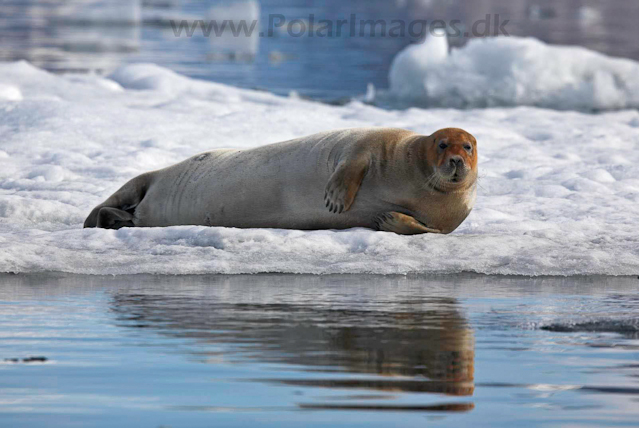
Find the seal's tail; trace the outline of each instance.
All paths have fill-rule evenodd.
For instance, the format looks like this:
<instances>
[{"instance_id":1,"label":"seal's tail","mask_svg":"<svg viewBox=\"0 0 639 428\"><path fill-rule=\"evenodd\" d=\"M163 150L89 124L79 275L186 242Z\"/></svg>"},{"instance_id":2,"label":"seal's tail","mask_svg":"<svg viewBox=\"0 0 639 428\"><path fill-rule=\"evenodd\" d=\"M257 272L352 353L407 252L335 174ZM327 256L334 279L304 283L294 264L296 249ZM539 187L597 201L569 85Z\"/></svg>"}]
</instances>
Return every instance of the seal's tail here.
<instances>
[{"instance_id":1,"label":"seal's tail","mask_svg":"<svg viewBox=\"0 0 639 428\"><path fill-rule=\"evenodd\" d=\"M87 218L84 223L84 228L93 228L118 229L124 227L134 227L134 213L136 208L143 199L148 189L151 179L150 174L146 173L134 178L124 185L104 202L93 209Z\"/></svg>"}]
</instances>

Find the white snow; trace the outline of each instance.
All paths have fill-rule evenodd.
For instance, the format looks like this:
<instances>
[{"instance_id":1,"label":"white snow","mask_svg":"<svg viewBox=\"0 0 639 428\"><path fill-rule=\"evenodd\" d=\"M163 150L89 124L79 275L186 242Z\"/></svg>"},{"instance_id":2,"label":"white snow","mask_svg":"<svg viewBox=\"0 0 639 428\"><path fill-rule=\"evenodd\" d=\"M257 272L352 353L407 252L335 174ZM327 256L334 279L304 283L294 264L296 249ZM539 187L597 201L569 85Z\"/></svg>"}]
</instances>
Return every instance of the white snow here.
<instances>
[{"instance_id":1,"label":"white snow","mask_svg":"<svg viewBox=\"0 0 639 428\"><path fill-rule=\"evenodd\" d=\"M5 85L0 83L0 100L13 101L18 101L22 100L22 95L19 89L15 86Z\"/></svg>"},{"instance_id":2,"label":"white snow","mask_svg":"<svg viewBox=\"0 0 639 428\"><path fill-rule=\"evenodd\" d=\"M395 57L389 76L391 96L405 102L434 107L452 107L456 108L527 105L557 109L590 111L635 108L639 108L639 63L626 59L613 58L580 47L552 46L532 38L502 37L470 40L466 46L449 51L446 37L431 37L423 43L408 46Z\"/></svg>"},{"instance_id":3,"label":"white snow","mask_svg":"<svg viewBox=\"0 0 639 428\"><path fill-rule=\"evenodd\" d=\"M639 274L639 112L633 110L593 115L528 107L463 110L446 109L390 111L356 102L339 107L193 80L154 65L128 65L106 78L93 75L52 75L23 62L0 65L0 84L16 96L0 98L0 272L58 271L95 274L154 273L176 274L221 272L372 273L392 274L472 271L493 274L603 274ZM476 208L458 230L450 235L427 235L408 237L362 229L342 231L246 230L225 228L185 227L110 230L82 229L82 222L91 209L133 176L180 161L193 154L218 147L247 148L331 129L363 126L398 126L426 134L447 126L463 127L478 137L481 178Z\"/></svg>"}]
</instances>

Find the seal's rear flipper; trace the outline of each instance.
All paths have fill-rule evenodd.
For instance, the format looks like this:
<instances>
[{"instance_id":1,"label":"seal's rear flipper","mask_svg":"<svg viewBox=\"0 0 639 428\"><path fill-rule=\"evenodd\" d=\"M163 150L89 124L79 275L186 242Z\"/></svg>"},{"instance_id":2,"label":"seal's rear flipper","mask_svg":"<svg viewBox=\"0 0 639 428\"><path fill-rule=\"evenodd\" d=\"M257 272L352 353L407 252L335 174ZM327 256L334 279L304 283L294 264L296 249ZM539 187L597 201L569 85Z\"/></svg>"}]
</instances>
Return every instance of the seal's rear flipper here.
<instances>
[{"instance_id":1,"label":"seal's rear flipper","mask_svg":"<svg viewBox=\"0 0 639 428\"><path fill-rule=\"evenodd\" d=\"M139 176L129 181L104 202L93 209L83 224L85 228L95 228L118 229L124 227L134 227L135 209L140 203L144 197L150 184L150 174L147 173Z\"/></svg>"},{"instance_id":2,"label":"seal's rear flipper","mask_svg":"<svg viewBox=\"0 0 639 428\"><path fill-rule=\"evenodd\" d=\"M133 219L134 217L131 213L116 208L108 207L104 207L99 210L97 218L97 227L107 229L119 229L123 227L134 227Z\"/></svg>"}]
</instances>

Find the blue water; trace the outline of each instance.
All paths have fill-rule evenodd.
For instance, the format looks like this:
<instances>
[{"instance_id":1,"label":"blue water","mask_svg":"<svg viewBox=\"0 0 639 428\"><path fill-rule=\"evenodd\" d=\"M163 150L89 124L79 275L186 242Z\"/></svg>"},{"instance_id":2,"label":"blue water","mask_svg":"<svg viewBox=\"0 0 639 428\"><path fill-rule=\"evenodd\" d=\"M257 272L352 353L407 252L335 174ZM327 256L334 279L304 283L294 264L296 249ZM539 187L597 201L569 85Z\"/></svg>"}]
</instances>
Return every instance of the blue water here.
<instances>
[{"instance_id":1,"label":"blue water","mask_svg":"<svg viewBox=\"0 0 639 428\"><path fill-rule=\"evenodd\" d=\"M421 277L265 275L243 276L140 276L106 277L52 275L0 275L0 426L7 427L227 427L264 426L268 427L403 426L593 426L636 426L639 414L639 306L637 278L520 278L477 276ZM558 325L572 332L556 332Z\"/></svg>"},{"instance_id":2,"label":"blue water","mask_svg":"<svg viewBox=\"0 0 639 428\"><path fill-rule=\"evenodd\" d=\"M198 31L191 37L176 37L168 22L170 18L209 19L210 8L225 2L214 0L143 0L142 25L74 23L53 19L56 5L76 4L80 12L87 0L0 0L0 61L25 59L42 68L57 72L70 71L108 73L124 63L153 62L186 75L247 88L257 88L285 95L295 91L304 96L331 102L340 102L365 93L370 82L377 88L388 88L388 73L393 58L405 46L420 39L407 34L403 37L353 37L346 32L340 37L293 37L286 31L274 31L273 37L260 37L251 53L228 51L226 42L205 37ZM604 2L529 0L446 1L432 0L304 0L260 0L260 31L268 33L269 16L284 15L287 23L297 19L343 19L355 14L357 20L402 20L408 23L417 20L459 20L466 31L488 14L510 21L506 28L510 35L535 37L550 43L584 46L610 55L639 59L639 4L625 0L612 0ZM468 39L461 36L450 41L453 46L463 45ZM128 0L113 0L120 5Z\"/></svg>"}]
</instances>

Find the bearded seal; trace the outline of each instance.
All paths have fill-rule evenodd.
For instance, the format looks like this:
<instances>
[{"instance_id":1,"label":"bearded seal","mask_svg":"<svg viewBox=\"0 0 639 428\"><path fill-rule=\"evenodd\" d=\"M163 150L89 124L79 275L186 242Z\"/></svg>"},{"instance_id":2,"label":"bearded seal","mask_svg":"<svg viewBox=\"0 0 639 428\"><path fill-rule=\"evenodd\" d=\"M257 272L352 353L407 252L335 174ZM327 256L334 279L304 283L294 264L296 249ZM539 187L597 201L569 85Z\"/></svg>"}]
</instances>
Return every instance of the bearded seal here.
<instances>
[{"instance_id":1,"label":"bearded seal","mask_svg":"<svg viewBox=\"0 0 639 428\"><path fill-rule=\"evenodd\" d=\"M197 225L244 228L274 228L311 230L361 227L403 234L440 233L447 234L455 230L471 212L476 196L477 166L477 141L469 132L455 128L442 129L428 136L396 128L363 128L332 131L246 150L222 149L199 154L172 166L143 174L131 180L101 204L94 208L83 226L116 229L123 227L156 227L180 225Z\"/></svg>"}]
</instances>

